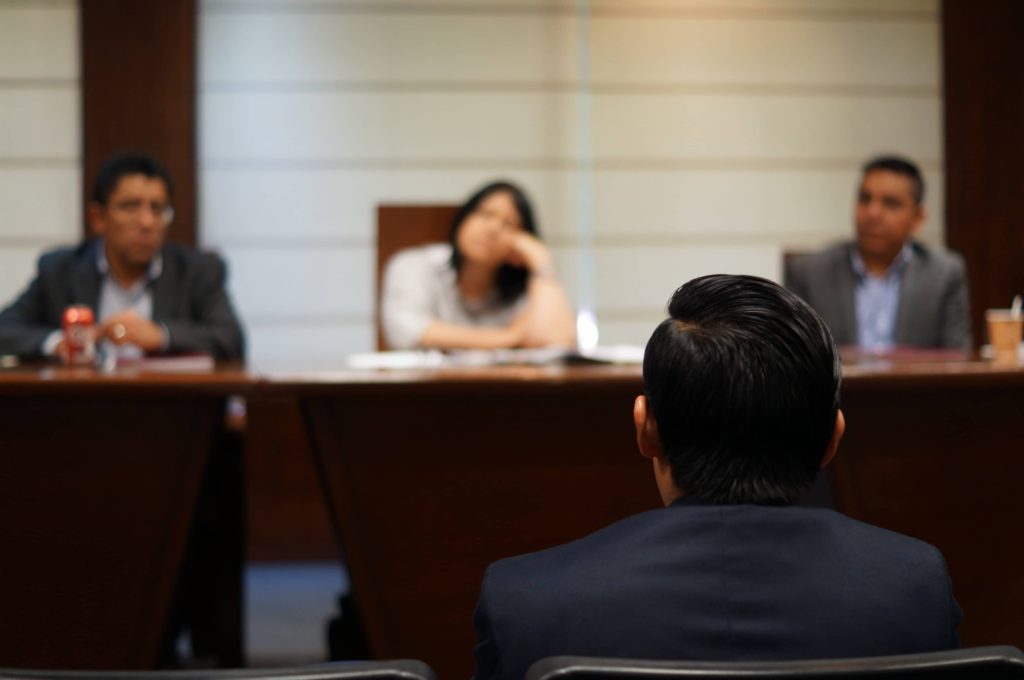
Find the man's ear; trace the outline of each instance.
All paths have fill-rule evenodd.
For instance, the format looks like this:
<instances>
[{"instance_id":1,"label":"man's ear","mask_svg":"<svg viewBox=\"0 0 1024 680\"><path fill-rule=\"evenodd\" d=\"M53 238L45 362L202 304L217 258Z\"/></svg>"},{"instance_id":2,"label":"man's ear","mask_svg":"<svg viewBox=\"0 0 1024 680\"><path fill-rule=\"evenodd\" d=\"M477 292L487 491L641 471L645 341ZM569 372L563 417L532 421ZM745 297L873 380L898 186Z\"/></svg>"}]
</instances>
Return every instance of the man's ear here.
<instances>
[{"instance_id":1,"label":"man's ear","mask_svg":"<svg viewBox=\"0 0 1024 680\"><path fill-rule=\"evenodd\" d=\"M829 465L837 453L840 441L845 431L845 418L842 410L837 410L833 433L826 450L820 462L820 469L823 469Z\"/></svg>"},{"instance_id":2,"label":"man's ear","mask_svg":"<svg viewBox=\"0 0 1024 680\"><path fill-rule=\"evenodd\" d=\"M644 394L635 398L633 413L634 422L638 447L642 455L647 458L655 458L664 456L661 441L653 415L648 408L648 403Z\"/></svg>"},{"instance_id":3,"label":"man's ear","mask_svg":"<svg viewBox=\"0 0 1024 680\"><path fill-rule=\"evenodd\" d=\"M106 221L105 219L106 215L104 206L92 200L87 207L87 217L90 230L92 235L97 236L102 236L105 232Z\"/></svg>"}]
</instances>

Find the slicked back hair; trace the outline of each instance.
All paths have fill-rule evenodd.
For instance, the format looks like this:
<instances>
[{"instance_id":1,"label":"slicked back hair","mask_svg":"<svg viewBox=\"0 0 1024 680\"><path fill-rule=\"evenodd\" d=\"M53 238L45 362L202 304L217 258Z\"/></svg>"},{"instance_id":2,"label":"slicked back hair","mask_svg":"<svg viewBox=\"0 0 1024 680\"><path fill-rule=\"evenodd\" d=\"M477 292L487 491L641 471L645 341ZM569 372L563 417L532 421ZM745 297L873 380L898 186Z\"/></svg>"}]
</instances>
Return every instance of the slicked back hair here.
<instances>
[{"instance_id":1,"label":"slicked back hair","mask_svg":"<svg viewBox=\"0 0 1024 680\"><path fill-rule=\"evenodd\" d=\"M923 201L925 192L925 184L923 176L916 164L902 156L886 155L871 159L862 167L862 178L873 171L887 171L907 177L911 182L911 192L916 205L921 205Z\"/></svg>"},{"instance_id":2,"label":"slicked back hair","mask_svg":"<svg viewBox=\"0 0 1024 680\"><path fill-rule=\"evenodd\" d=\"M839 401L841 367L836 347L827 326L807 304L774 282L751 276L713 275L694 279L676 290L667 306L670 317L658 326L646 346L643 368L645 390L676 485L685 493L715 504L792 504L812 486L833 433Z\"/></svg>"},{"instance_id":3,"label":"slicked back hair","mask_svg":"<svg viewBox=\"0 0 1024 680\"><path fill-rule=\"evenodd\" d=\"M520 219L523 230L539 238L539 233L530 202L521 188L509 181L497 181L484 186L472 195L460 208L453 219L449 235L449 241L452 248L451 265L458 273L461 269L463 256L458 248L457 235L464 221L479 207L480 203L493 194L503 192L508 193L512 198ZM500 300L504 303L514 302L525 292L529 276L527 268L504 264L500 267L496 279Z\"/></svg>"},{"instance_id":4,"label":"slicked back hair","mask_svg":"<svg viewBox=\"0 0 1024 680\"><path fill-rule=\"evenodd\" d=\"M92 201L105 206L123 177L133 175L142 175L148 178L162 180L166 188L167 194L169 200L173 198L174 187L169 173L163 164L154 157L148 154L140 152L121 152L108 157L104 162L97 174L93 184Z\"/></svg>"}]
</instances>

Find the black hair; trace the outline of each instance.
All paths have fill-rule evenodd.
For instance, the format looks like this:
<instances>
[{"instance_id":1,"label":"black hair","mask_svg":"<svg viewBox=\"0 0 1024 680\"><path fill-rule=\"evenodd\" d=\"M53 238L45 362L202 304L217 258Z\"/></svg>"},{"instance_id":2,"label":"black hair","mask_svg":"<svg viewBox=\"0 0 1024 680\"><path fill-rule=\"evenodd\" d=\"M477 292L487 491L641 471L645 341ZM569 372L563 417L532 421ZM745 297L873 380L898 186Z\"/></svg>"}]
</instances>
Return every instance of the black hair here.
<instances>
[{"instance_id":1,"label":"black hair","mask_svg":"<svg viewBox=\"0 0 1024 680\"><path fill-rule=\"evenodd\" d=\"M132 151L114 154L105 160L97 174L93 185L92 200L101 205L106 205L110 197L123 177L131 175L142 175L148 178L154 178L162 180L165 185L169 200L173 197L173 184L168 171L163 164L154 157L145 153Z\"/></svg>"},{"instance_id":2,"label":"black hair","mask_svg":"<svg viewBox=\"0 0 1024 680\"><path fill-rule=\"evenodd\" d=\"M925 192L925 183L922 175L917 165L905 158L893 155L884 155L872 159L865 163L862 169L862 177L874 171L886 171L902 175L910 179L912 183L912 195L916 204L921 205L923 201Z\"/></svg>"},{"instance_id":3,"label":"black hair","mask_svg":"<svg viewBox=\"0 0 1024 680\"><path fill-rule=\"evenodd\" d=\"M520 219L523 230L535 236L539 236L530 202L521 188L509 181L497 181L486 185L473 194L460 208L454 217L449 234L449 241L452 248L451 265L458 273L461 269L463 257L457 246L457 235L463 223L478 207L481 202L493 194L501 192L508 193L512 198ZM520 297L526 290L529 274L526 268L504 264L499 268L496 279L496 285L501 303L511 303Z\"/></svg>"},{"instance_id":4,"label":"black hair","mask_svg":"<svg viewBox=\"0 0 1024 680\"><path fill-rule=\"evenodd\" d=\"M751 276L713 275L694 279L676 290L667 306L670 317L657 326L646 347L643 365L645 391L675 483L684 493L715 503L791 504L812 486L833 433L839 402L841 363L831 334L817 313L795 295L771 281Z\"/></svg>"}]
</instances>

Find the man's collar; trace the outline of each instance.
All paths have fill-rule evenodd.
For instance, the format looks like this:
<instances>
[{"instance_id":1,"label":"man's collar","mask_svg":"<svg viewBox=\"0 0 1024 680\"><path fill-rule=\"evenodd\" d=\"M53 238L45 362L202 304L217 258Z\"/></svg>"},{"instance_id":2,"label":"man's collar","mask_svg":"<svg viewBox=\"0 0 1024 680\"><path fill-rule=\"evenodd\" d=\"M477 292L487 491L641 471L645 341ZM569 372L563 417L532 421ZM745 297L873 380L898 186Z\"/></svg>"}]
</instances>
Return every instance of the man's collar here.
<instances>
[{"instance_id":1,"label":"man's collar","mask_svg":"<svg viewBox=\"0 0 1024 680\"><path fill-rule=\"evenodd\" d=\"M107 276L110 271L110 266L105 254L105 239L99 238L96 244L96 267L101 276ZM162 272L162 253L158 251L149 264L144 279L147 284L159 278Z\"/></svg>"},{"instance_id":2,"label":"man's collar","mask_svg":"<svg viewBox=\"0 0 1024 680\"><path fill-rule=\"evenodd\" d=\"M903 246L901 250L889 267L882 278L901 272L905 268L912 258L913 254L913 248L909 240ZM864 279L868 274L867 268L862 256L856 244L853 245L850 250L851 264L855 273L860 280Z\"/></svg>"}]
</instances>

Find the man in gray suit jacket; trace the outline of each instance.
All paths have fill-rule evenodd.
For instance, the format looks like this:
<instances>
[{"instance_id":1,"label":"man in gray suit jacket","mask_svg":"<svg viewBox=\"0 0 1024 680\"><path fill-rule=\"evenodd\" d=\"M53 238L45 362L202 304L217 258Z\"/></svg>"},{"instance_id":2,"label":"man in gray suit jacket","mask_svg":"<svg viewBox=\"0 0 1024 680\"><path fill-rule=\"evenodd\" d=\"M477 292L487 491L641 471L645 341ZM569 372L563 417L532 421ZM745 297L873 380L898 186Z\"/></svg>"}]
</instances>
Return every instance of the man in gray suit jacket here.
<instances>
[{"instance_id":1,"label":"man in gray suit jacket","mask_svg":"<svg viewBox=\"0 0 1024 680\"><path fill-rule=\"evenodd\" d=\"M62 248L44 254L39 261L37 276L20 296L0 314L0 353L28 357L59 355L63 341L61 318L68 305L88 305L97 317L96 336L112 353L126 357L165 352L203 352L220 359L241 359L244 353L244 335L224 287L226 277L225 266L219 257L165 242L167 229L174 215L171 205L172 183L166 170L155 158L142 154L120 154L109 159L98 173L88 214L93 231L98 237L72 248Z\"/></svg>"},{"instance_id":2,"label":"man in gray suit jacket","mask_svg":"<svg viewBox=\"0 0 1024 680\"><path fill-rule=\"evenodd\" d=\"M879 157L865 164L855 210L856 240L833 246L815 254L795 257L785 265L785 286L809 303L823 317L838 344L876 350L906 347L970 349L970 337L967 286L963 258L958 254L926 246L913 240L925 220L923 179L916 165L899 157Z\"/></svg>"}]
</instances>

